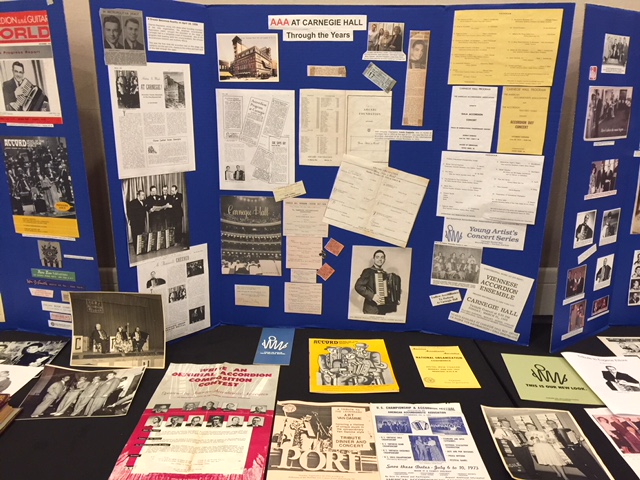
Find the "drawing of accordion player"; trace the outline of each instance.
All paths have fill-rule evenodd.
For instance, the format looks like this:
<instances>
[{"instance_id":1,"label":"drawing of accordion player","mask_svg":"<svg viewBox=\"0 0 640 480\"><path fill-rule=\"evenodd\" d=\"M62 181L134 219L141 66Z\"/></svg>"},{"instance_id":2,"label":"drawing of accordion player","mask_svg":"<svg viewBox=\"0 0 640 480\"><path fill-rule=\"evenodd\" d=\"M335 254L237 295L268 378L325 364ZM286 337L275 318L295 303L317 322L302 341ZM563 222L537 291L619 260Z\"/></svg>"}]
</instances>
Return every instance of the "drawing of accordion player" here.
<instances>
[{"instance_id":1,"label":"drawing of accordion player","mask_svg":"<svg viewBox=\"0 0 640 480\"><path fill-rule=\"evenodd\" d=\"M401 278L397 274L385 272L382 268L386 260L386 256L384 250L375 250L373 257L373 265L363 270L355 285L355 289L358 294L365 298L363 306L363 313L367 314L384 315L392 312L396 312L401 298Z\"/></svg>"}]
</instances>

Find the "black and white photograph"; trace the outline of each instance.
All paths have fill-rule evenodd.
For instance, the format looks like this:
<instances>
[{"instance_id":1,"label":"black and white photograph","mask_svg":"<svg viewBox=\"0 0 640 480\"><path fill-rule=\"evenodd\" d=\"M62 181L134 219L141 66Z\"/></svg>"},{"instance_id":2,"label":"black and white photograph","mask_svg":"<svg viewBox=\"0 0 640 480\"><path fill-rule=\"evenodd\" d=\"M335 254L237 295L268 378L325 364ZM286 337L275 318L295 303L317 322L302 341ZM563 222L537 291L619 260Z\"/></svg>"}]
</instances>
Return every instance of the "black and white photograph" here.
<instances>
[{"instance_id":1,"label":"black and white photograph","mask_svg":"<svg viewBox=\"0 0 640 480\"><path fill-rule=\"evenodd\" d=\"M581 300L581 301L574 303L570 305L569 314L568 330L567 333L581 331L584 327L586 319L586 300Z\"/></svg>"},{"instance_id":2,"label":"black and white photograph","mask_svg":"<svg viewBox=\"0 0 640 480\"><path fill-rule=\"evenodd\" d=\"M235 416L229 416L227 420L226 427L243 427L244 425L244 420L242 416L237 416L233 415Z\"/></svg>"},{"instance_id":3,"label":"black and white photograph","mask_svg":"<svg viewBox=\"0 0 640 480\"><path fill-rule=\"evenodd\" d=\"M380 433L412 433L409 417L405 416L383 415L375 415L375 421L376 431Z\"/></svg>"},{"instance_id":4,"label":"black and white photograph","mask_svg":"<svg viewBox=\"0 0 640 480\"><path fill-rule=\"evenodd\" d=\"M145 370L144 366L134 367L126 369L83 371L54 366L45 366L42 374L20 406L23 410L20 419L40 419L87 417L110 417L126 415L132 402Z\"/></svg>"},{"instance_id":5,"label":"black and white photograph","mask_svg":"<svg viewBox=\"0 0 640 480\"><path fill-rule=\"evenodd\" d=\"M37 243L39 256L42 267L47 268L62 268L62 251L60 242L44 240L38 240Z\"/></svg>"},{"instance_id":6,"label":"black and white photograph","mask_svg":"<svg viewBox=\"0 0 640 480\"><path fill-rule=\"evenodd\" d=\"M115 73L116 90L118 108L123 109L140 109L140 96L138 72L135 70L116 70Z\"/></svg>"},{"instance_id":7,"label":"black and white photograph","mask_svg":"<svg viewBox=\"0 0 640 480\"><path fill-rule=\"evenodd\" d=\"M618 159L609 159L605 160L595 161L591 163L591 169L589 177L589 185L588 192L584 197L585 200L600 198L617 194L617 180L619 161Z\"/></svg>"},{"instance_id":8,"label":"black and white photograph","mask_svg":"<svg viewBox=\"0 0 640 480\"><path fill-rule=\"evenodd\" d=\"M617 241L618 232L620 219L621 209L617 208L618 209L606 210L604 211L602 217L602 223L600 233L600 238L599 245L601 246L611 244Z\"/></svg>"},{"instance_id":9,"label":"black and white photograph","mask_svg":"<svg viewBox=\"0 0 640 480\"><path fill-rule=\"evenodd\" d=\"M153 417L149 417L145 423L146 426L149 426L153 428L159 428L161 427L164 420L163 416L151 416Z\"/></svg>"},{"instance_id":10,"label":"black and white photograph","mask_svg":"<svg viewBox=\"0 0 640 480\"><path fill-rule=\"evenodd\" d=\"M70 170L66 139L61 137L3 137L4 152L4 159L9 187L10 199L14 216L42 217L60 219L76 219L75 200ZM74 221L75 228L77 232L77 222ZM52 230L51 234L56 235Z\"/></svg>"},{"instance_id":11,"label":"black and white photograph","mask_svg":"<svg viewBox=\"0 0 640 480\"><path fill-rule=\"evenodd\" d=\"M218 407L218 402L210 401L206 401L200 408L200 410L207 411L213 411L217 409Z\"/></svg>"},{"instance_id":12,"label":"black and white photograph","mask_svg":"<svg viewBox=\"0 0 640 480\"><path fill-rule=\"evenodd\" d=\"M639 291L640 293L640 279L632 279L630 280L629 291L632 292Z\"/></svg>"},{"instance_id":13,"label":"black and white photograph","mask_svg":"<svg viewBox=\"0 0 640 480\"><path fill-rule=\"evenodd\" d=\"M598 339L602 341L615 356L627 356L636 357L640 356L640 337L618 337L598 336Z\"/></svg>"},{"instance_id":14,"label":"black and white photograph","mask_svg":"<svg viewBox=\"0 0 640 480\"><path fill-rule=\"evenodd\" d=\"M607 295L597 299L593 301L591 315L589 319L595 318L605 314L609 312L609 295Z\"/></svg>"},{"instance_id":15,"label":"black and white photograph","mask_svg":"<svg viewBox=\"0 0 640 480\"><path fill-rule=\"evenodd\" d=\"M179 285L174 287L170 287L168 290L168 303L172 303L183 300L187 299L187 294L186 285Z\"/></svg>"},{"instance_id":16,"label":"black and white photograph","mask_svg":"<svg viewBox=\"0 0 640 480\"><path fill-rule=\"evenodd\" d=\"M475 288L479 281L480 272L480 268L482 261L482 247L463 246L447 243L435 242L434 246L431 276L431 285L446 286L460 288Z\"/></svg>"},{"instance_id":17,"label":"black and white photograph","mask_svg":"<svg viewBox=\"0 0 640 480\"><path fill-rule=\"evenodd\" d=\"M409 52L408 65L409 69L417 69L426 70L429 46L429 40L421 38L411 38L409 44ZM423 32L415 32L421 35L423 35Z\"/></svg>"},{"instance_id":18,"label":"black and white photograph","mask_svg":"<svg viewBox=\"0 0 640 480\"><path fill-rule=\"evenodd\" d=\"M246 177L245 173L246 169L244 165L237 164L233 170L231 166L225 166L224 176L224 180L226 181L241 182L245 181Z\"/></svg>"},{"instance_id":19,"label":"black and white photograph","mask_svg":"<svg viewBox=\"0 0 640 480\"><path fill-rule=\"evenodd\" d=\"M640 172L639 170L638 180L634 205L633 210L632 222L631 227L631 234L640 234ZM636 255L633 256L636 258Z\"/></svg>"},{"instance_id":20,"label":"black and white photograph","mask_svg":"<svg viewBox=\"0 0 640 480\"><path fill-rule=\"evenodd\" d=\"M568 480L578 479L591 480L604 480L612 478L570 412L561 410L525 408L498 408L482 406L483 413L496 447L505 467L513 478L537 480L557 479Z\"/></svg>"},{"instance_id":21,"label":"black and white photograph","mask_svg":"<svg viewBox=\"0 0 640 480\"><path fill-rule=\"evenodd\" d=\"M633 92L633 87L621 87L593 86L589 88L584 137L584 141L601 141L627 138L628 133Z\"/></svg>"},{"instance_id":22,"label":"black and white photograph","mask_svg":"<svg viewBox=\"0 0 640 480\"><path fill-rule=\"evenodd\" d=\"M467 435L468 433L464 421L461 417L456 416L454 417L429 417L429 421L433 434L458 435Z\"/></svg>"},{"instance_id":23,"label":"black and white photograph","mask_svg":"<svg viewBox=\"0 0 640 480\"><path fill-rule=\"evenodd\" d=\"M405 323L407 311L411 270L411 261L412 249L382 246L362 246L354 245L352 251L351 273L348 315L348 319L389 323Z\"/></svg>"},{"instance_id":24,"label":"black and white photograph","mask_svg":"<svg viewBox=\"0 0 640 480\"><path fill-rule=\"evenodd\" d=\"M404 23L380 22L369 22L368 27L368 42L367 51L403 51Z\"/></svg>"},{"instance_id":25,"label":"black and white photograph","mask_svg":"<svg viewBox=\"0 0 640 480\"><path fill-rule=\"evenodd\" d=\"M128 227L129 261L131 266L184 250L189 249L189 230L188 207L185 176L184 172L131 178L122 180L123 196Z\"/></svg>"},{"instance_id":26,"label":"black and white photograph","mask_svg":"<svg viewBox=\"0 0 640 480\"><path fill-rule=\"evenodd\" d=\"M191 277L204 274L204 260L196 260L187 263L187 277Z\"/></svg>"},{"instance_id":27,"label":"black and white photograph","mask_svg":"<svg viewBox=\"0 0 640 480\"><path fill-rule=\"evenodd\" d=\"M254 405L250 407L250 413L266 413L267 411L267 405Z\"/></svg>"},{"instance_id":28,"label":"black and white photograph","mask_svg":"<svg viewBox=\"0 0 640 480\"><path fill-rule=\"evenodd\" d=\"M252 416L254 417L250 417L250 419L247 424L248 427L256 428L259 427L263 427L264 425L264 418L257 416Z\"/></svg>"},{"instance_id":29,"label":"black and white photograph","mask_svg":"<svg viewBox=\"0 0 640 480\"><path fill-rule=\"evenodd\" d=\"M279 82L279 61L278 34L238 33L236 34L216 34L217 40L219 75L220 81L233 82Z\"/></svg>"},{"instance_id":30,"label":"black and white photograph","mask_svg":"<svg viewBox=\"0 0 640 480\"><path fill-rule=\"evenodd\" d=\"M153 413L167 413L171 407L171 405L169 404L155 404L153 408Z\"/></svg>"},{"instance_id":31,"label":"black and white photograph","mask_svg":"<svg viewBox=\"0 0 640 480\"><path fill-rule=\"evenodd\" d=\"M215 415L214 416L210 416L208 422L207 420L206 427L222 428L221 427L223 426L224 418L223 416Z\"/></svg>"},{"instance_id":32,"label":"black and white photograph","mask_svg":"<svg viewBox=\"0 0 640 480\"><path fill-rule=\"evenodd\" d=\"M153 294L120 293L110 292L71 292L72 330L71 366L84 366L119 368L142 366L150 368L164 368L165 358L165 322L161 295Z\"/></svg>"},{"instance_id":33,"label":"black and white photograph","mask_svg":"<svg viewBox=\"0 0 640 480\"><path fill-rule=\"evenodd\" d=\"M182 109L186 108L185 93L185 87L184 72L163 72L164 80L164 95L165 107L168 109Z\"/></svg>"},{"instance_id":34,"label":"black and white photograph","mask_svg":"<svg viewBox=\"0 0 640 480\"><path fill-rule=\"evenodd\" d=\"M575 249L590 245L594 243L594 235L597 210L591 210L577 213L573 247Z\"/></svg>"},{"instance_id":35,"label":"black and white photograph","mask_svg":"<svg viewBox=\"0 0 640 480\"><path fill-rule=\"evenodd\" d=\"M186 411L193 411L197 410L199 405L198 404L197 402L193 402L189 401L191 402L186 402L183 406L183 410Z\"/></svg>"},{"instance_id":36,"label":"black and white photograph","mask_svg":"<svg viewBox=\"0 0 640 480\"><path fill-rule=\"evenodd\" d=\"M613 273L614 259L614 253L609 255L600 257L597 260L595 271L594 286L594 291L610 286Z\"/></svg>"},{"instance_id":37,"label":"black and white photograph","mask_svg":"<svg viewBox=\"0 0 640 480\"><path fill-rule=\"evenodd\" d=\"M206 317L205 311L205 307L203 304L202 306L198 306L191 309L189 309L189 323L192 324L199 322L204 321Z\"/></svg>"},{"instance_id":38,"label":"black and white photograph","mask_svg":"<svg viewBox=\"0 0 640 480\"><path fill-rule=\"evenodd\" d=\"M33 367L14 365L0 365L0 394L13 395L23 388L28 383L34 378L38 376L44 367Z\"/></svg>"},{"instance_id":39,"label":"black and white photograph","mask_svg":"<svg viewBox=\"0 0 640 480\"><path fill-rule=\"evenodd\" d=\"M0 80L2 84L4 104L4 112L49 112L50 108L46 75L54 73L47 70L43 61L39 59L11 59L9 60L0 60ZM44 117L42 123L46 123Z\"/></svg>"},{"instance_id":40,"label":"black and white photograph","mask_svg":"<svg viewBox=\"0 0 640 480\"><path fill-rule=\"evenodd\" d=\"M126 9L100 9L100 14L103 38L104 58L106 65L146 65L145 36L145 29L142 11Z\"/></svg>"},{"instance_id":41,"label":"black and white photograph","mask_svg":"<svg viewBox=\"0 0 640 480\"><path fill-rule=\"evenodd\" d=\"M222 262L221 267L223 275L249 275L282 276L282 205L272 197L260 196L222 196L221 201L221 216Z\"/></svg>"},{"instance_id":42,"label":"black and white photograph","mask_svg":"<svg viewBox=\"0 0 640 480\"><path fill-rule=\"evenodd\" d=\"M426 461L427 462L445 462L446 459L438 436L422 435L419 436L409 435L409 440L411 444L412 455L414 460L420 462Z\"/></svg>"},{"instance_id":43,"label":"black and white photograph","mask_svg":"<svg viewBox=\"0 0 640 480\"><path fill-rule=\"evenodd\" d=\"M6 341L0 342L0 365L11 365L34 366L36 367L43 366L51 362L64 347L68 342L67 338L59 340L42 340L20 341Z\"/></svg>"},{"instance_id":44,"label":"black and white photograph","mask_svg":"<svg viewBox=\"0 0 640 480\"><path fill-rule=\"evenodd\" d=\"M640 306L640 292L629 292L628 299L628 306Z\"/></svg>"},{"instance_id":45,"label":"black and white photograph","mask_svg":"<svg viewBox=\"0 0 640 480\"><path fill-rule=\"evenodd\" d=\"M604 43L602 56L603 56L601 69L601 73L612 74L626 74L626 70L628 59L630 41L630 37L626 36L606 33L604 39Z\"/></svg>"},{"instance_id":46,"label":"black and white photograph","mask_svg":"<svg viewBox=\"0 0 640 480\"><path fill-rule=\"evenodd\" d=\"M187 422L185 426L188 427L202 427L203 425L203 417L200 415L194 415L187 418Z\"/></svg>"},{"instance_id":47,"label":"black and white photograph","mask_svg":"<svg viewBox=\"0 0 640 480\"><path fill-rule=\"evenodd\" d=\"M568 270L567 275L567 280L564 304L566 304L584 297L586 279L587 267L585 264Z\"/></svg>"},{"instance_id":48,"label":"black and white photograph","mask_svg":"<svg viewBox=\"0 0 640 480\"><path fill-rule=\"evenodd\" d=\"M169 417L165 424L165 427L172 428L182 427L185 417L183 416L178 416L174 415Z\"/></svg>"}]
</instances>

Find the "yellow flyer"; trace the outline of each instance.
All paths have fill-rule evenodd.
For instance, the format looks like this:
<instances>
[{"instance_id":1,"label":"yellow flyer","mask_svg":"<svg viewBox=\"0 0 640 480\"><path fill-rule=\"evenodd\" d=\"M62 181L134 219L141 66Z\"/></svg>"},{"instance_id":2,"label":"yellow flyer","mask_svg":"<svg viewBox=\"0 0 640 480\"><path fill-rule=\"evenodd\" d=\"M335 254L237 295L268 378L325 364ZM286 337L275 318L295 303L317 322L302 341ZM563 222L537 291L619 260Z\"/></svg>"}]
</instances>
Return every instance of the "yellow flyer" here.
<instances>
[{"instance_id":1,"label":"yellow flyer","mask_svg":"<svg viewBox=\"0 0 640 480\"><path fill-rule=\"evenodd\" d=\"M390 359L383 339L328 339L310 338L309 343L309 365L310 393L376 393L399 392L399 387L393 373Z\"/></svg>"},{"instance_id":2,"label":"yellow flyer","mask_svg":"<svg viewBox=\"0 0 640 480\"><path fill-rule=\"evenodd\" d=\"M412 354L425 388L482 388L461 351L458 346L410 346Z\"/></svg>"},{"instance_id":3,"label":"yellow flyer","mask_svg":"<svg viewBox=\"0 0 640 480\"><path fill-rule=\"evenodd\" d=\"M547 122L550 93L550 87L504 87L502 96L498 146L498 153L506 153L542 155Z\"/></svg>"}]
</instances>

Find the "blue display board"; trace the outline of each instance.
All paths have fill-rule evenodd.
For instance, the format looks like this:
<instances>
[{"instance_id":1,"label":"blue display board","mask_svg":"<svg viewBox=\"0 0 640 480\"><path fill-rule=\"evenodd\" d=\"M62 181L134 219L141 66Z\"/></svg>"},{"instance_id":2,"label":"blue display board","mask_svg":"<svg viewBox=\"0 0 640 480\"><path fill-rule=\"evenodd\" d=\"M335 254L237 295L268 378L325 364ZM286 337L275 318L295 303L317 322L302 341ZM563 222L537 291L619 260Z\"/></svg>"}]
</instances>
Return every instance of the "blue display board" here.
<instances>
[{"instance_id":1,"label":"blue display board","mask_svg":"<svg viewBox=\"0 0 640 480\"><path fill-rule=\"evenodd\" d=\"M0 265L0 288L7 322L0 324L0 329L24 330L45 333L70 334L71 322L67 291L100 290L100 280L84 159L63 6L62 2L32 1L4 2L0 5L0 14L13 20L3 22L0 61L0 74L2 78L4 102L1 107L0 142L4 157L0 170ZM8 116L7 101L23 101L16 96L15 72L32 84L31 91L23 96L31 102L15 106L16 117Z\"/></svg>"},{"instance_id":2,"label":"blue display board","mask_svg":"<svg viewBox=\"0 0 640 480\"><path fill-rule=\"evenodd\" d=\"M636 301L633 290L640 290L640 280L637 288L633 288L634 252L640 248L640 228L637 224L637 196L639 162L634 153L639 147L638 121L640 114L634 95L638 93L640 73L640 51L637 34L640 13L587 4L585 17L574 132L558 276L558 284L551 345L553 351L565 348L612 325L637 325L640 302L640 292Z\"/></svg>"},{"instance_id":3,"label":"blue display board","mask_svg":"<svg viewBox=\"0 0 640 480\"><path fill-rule=\"evenodd\" d=\"M434 243L443 240L443 218L436 216L441 154L446 150L452 90L448 77L454 19L456 11L494 9L557 9L562 11L562 30L551 91L543 153L545 160L535 225L528 225L524 251L484 248L483 263L531 278L537 278L563 97L574 6L570 4L430 7L422 6L385 7L357 6L202 6L162 1L116 1L94 0L92 4L92 21L110 186L119 283L122 290L137 291L136 269L129 265L128 228L122 196L122 183L118 176L108 71L105 64L100 9L136 9L151 17L205 23L205 55L147 51L148 62L185 63L190 64L194 109L196 171L186 173L190 245L207 243L209 247L212 323L273 326L303 326L348 329L423 331L489 340L508 341L502 337L448 320L449 311L458 311L460 302L433 308L428 296L452 289L430 283ZM269 30L268 15L366 15L369 21L404 23L404 52L408 51L408 31L413 30L430 30L428 70L423 130L433 130L433 142L391 142L389 167L428 178L430 182L408 244L412 251L410 282L403 279L403 294L408 293L407 323L397 324L347 320L347 313L351 284L352 245L390 247L383 242L331 226L328 235L346 246L338 258L328 254L326 260L336 271L324 284L322 316L284 313L284 289L290 273L285 268L282 277L221 275L220 207L222 196L244 195L248 192L220 190L218 180L218 153L215 90L219 88L295 90L298 111L300 89L380 90L362 74L369 62L361 58L367 47L367 31L354 31L353 41L283 41L282 31ZM279 40L279 81L275 83L232 83L219 81L216 34L244 34L277 33ZM296 162L296 180L304 181L308 198L329 198L338 168L301 166ZM393 91L392 129L401 129L407 63L403 62L375 61L377 65L397 81ZM270 286L270 304L268 309L234 305L235 284ZM517 343L528 343L534 307L535 283L516 327ZM347 78L307 77L307 65L337 65L346 67ZM496 121L490 152L496 152L498 132ZM250 195L272 195L268 192L249 192ZM498 113L502 88L498 88Z\"/></svg>"}]
</instances>

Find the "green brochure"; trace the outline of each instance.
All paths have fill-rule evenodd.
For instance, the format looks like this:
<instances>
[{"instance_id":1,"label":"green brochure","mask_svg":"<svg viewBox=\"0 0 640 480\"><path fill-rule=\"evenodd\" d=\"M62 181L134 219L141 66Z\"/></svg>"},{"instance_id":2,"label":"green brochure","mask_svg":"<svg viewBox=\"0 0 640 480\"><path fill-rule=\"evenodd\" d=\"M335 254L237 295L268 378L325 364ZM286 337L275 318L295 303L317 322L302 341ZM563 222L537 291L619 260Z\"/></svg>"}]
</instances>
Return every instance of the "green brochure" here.
<instances>
[{"instance_id":1,"label":"green brochure","mask_svg":"<svg viewBox=\"0 0 640 480\"><path fill-rule=\"evenodd\" d=\"M560 357L509 354L502 354L504 360L521 400L562 403L571 403L591 405L602 405L601 401L585 383L564 358Z\"/></svg>"}]
</instances>

